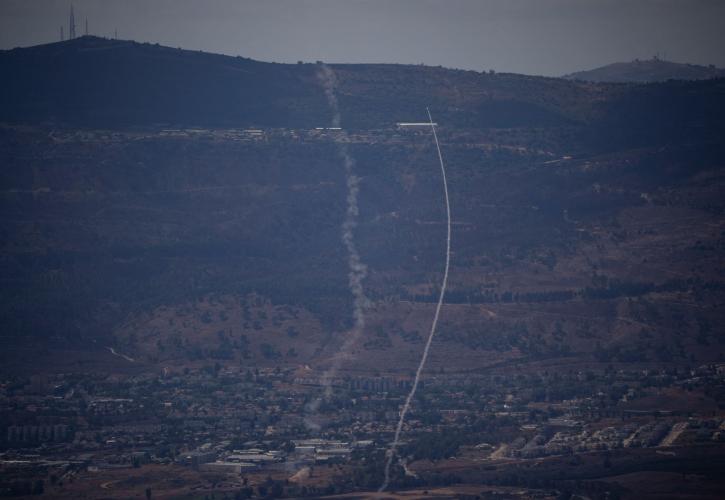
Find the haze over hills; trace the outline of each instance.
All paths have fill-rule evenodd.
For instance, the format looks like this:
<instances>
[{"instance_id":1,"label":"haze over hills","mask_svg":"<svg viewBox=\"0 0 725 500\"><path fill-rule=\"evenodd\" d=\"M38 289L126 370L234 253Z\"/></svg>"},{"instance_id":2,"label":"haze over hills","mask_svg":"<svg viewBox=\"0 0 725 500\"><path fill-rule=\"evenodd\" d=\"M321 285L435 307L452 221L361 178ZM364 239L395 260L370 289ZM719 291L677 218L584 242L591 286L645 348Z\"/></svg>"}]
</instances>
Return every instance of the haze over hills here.
<instances>
[{"instance_id":1,"label":"haze over hills","mask_svg":"<svg viewBox=\"0 0 725 500\"><path fill-rule=\"evenodd\" d=\"M614 63L590 70L581 71L569 74L562 77L568 79L595 82L641 83L661 82L669 80L702 80L725 77L725 69L718 68L713 65L706 66L673 62L655 57L649 60L636 60L629 62Z\"/></svg>"},{"instance_id":2,"label":"haze over hills","mask_svg":"<svg viewBox=\"0 0 725 500\"><path fill-rule=\"evenodd\" d=\"M620 84L394 64L275 64L132 42L83 37L65 42L0 52L0 72L7 76L0 97L0 422L0 494L98 498L292 497L350 494L369 499L383 482L383 465L429 331L443 274L447 223L437 152L430 128L399 124L425 121L430 106L445 162L452 215L451 269L437 333L390 472L391 488L406 490L393 498L574 498L660 498L673 491L687 491L691 498L718 498L722 492L725 325L725 79ZM365 328L354 338L349 246L342 241L348 231L367 273L363 280Z\"/></svg>"}]
</instances>

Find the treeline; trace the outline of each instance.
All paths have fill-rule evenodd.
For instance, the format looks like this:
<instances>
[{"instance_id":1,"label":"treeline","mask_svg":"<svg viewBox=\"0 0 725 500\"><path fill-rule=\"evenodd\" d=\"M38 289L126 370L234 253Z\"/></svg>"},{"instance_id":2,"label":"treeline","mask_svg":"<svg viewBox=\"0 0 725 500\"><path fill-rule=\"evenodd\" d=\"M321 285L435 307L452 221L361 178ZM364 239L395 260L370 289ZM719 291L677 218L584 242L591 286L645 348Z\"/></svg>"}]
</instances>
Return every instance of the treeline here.
<instances>
[{"instance_id":1,"label":"treeline","mask_svg":"<svg viewBox=\"0 0 725 500\"><path fill-rule=\"evenodd\" d=\"M477 289L456 289L447 291L445 297L446 303L459 304L490 303L535 302L552 302L572 300L577 296L577 292L572 290L562 290L538 292L529 292L523 293L506 291L501 293L494 292L492 289L484 288ZM411 295L404 291L401 295L401 300L426 303L437 303L439 291L435 291L430 294L419 294Z\"/></svg>"},{"instance_id":2,"label":"treeline","mask_svg":"<svg viewBox=\"0 0 725 500\"><path fill-rule=\"evenodd\" d=\"M462 288L446 291L445 302L453 304L522 303L560 302L580 299L591 300L606 300L624 297L638 297L651 293L681 291L692 289L707 291L719 291L725 289L725 285L714 282L704 282L694 279L671 279L659 284L651 282L638 282L615 280L605 280L603 286L596 286L573 290L549 290L538 292L517 292L505 291L499 293L490 288ZM429 294L412 294L402 291L400 295L401 300L426 303L437 303L439 291L435 290Z\"/></svg>"}]
</instances>

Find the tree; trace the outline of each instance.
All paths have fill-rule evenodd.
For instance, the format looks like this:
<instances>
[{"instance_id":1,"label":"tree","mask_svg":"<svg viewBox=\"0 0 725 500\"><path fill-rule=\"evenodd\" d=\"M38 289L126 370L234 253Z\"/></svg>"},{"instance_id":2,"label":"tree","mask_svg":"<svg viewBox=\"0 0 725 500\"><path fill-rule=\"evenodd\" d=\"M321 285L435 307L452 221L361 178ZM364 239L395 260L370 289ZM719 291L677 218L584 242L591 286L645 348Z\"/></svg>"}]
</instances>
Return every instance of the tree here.
<instances>
[{"instance_id":1,"label":"tree","mask_svg":"<svg viewBox=\"0 0 725 500\"><path fill-rule=\"evenodd\" d=\"M37 480L35 483L32 493L34 495L42 495L44 492L44 481L42 480Z\"/></svg>"},{"instance_id":2,"label":"tree","mask_svg":"<svg viewBox=\"0 0 725 500\"><path fill-rule=\"evenodd\" d=\"M235 494L235 500L244 500L252 497L253 495L253 489L250 487L244 487Z\"/></svg>"}]
</instances>

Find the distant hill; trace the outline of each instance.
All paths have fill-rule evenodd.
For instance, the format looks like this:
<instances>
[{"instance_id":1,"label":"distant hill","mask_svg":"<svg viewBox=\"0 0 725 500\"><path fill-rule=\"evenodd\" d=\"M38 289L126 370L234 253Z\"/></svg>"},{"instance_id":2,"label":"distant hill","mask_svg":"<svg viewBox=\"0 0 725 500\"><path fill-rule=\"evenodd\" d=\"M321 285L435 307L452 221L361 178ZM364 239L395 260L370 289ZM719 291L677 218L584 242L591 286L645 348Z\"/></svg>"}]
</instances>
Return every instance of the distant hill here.
<instances>
[{"instance_id":1,"label":"distant hill","mask_svg":"<svg viewBox=\"0 0 725 500\"><path fill-rule=\"evenodd\" d=\"M671 80L702 80L721 77L725 77L725 69L717 68L713 65L707 66L679 63L654 58L646 61L639 60L623 63L615 63L587 71L581 71L566 75L562 78L574 80L597 82L643 83L660 82Z\"/></svg>"}]
</instances>

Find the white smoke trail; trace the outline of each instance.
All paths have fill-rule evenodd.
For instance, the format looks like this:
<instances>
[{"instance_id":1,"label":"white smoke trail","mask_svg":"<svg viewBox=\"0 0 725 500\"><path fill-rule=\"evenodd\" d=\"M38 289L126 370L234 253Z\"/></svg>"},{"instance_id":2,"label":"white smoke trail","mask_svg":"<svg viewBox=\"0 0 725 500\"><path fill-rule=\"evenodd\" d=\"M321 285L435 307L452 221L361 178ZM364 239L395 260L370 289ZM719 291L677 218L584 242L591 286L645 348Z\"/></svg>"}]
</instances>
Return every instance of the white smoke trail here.
<instances>
[{"instance_id":1,"label":"white smoke trail","mask_svg":"<svg viewBox=\"0 0 725 500\"><path fill-rule=\"evenodd\" d=\"M445 198L447 221L446 258L444 275L439 297L429 335L415 377L410 393L407 397L399 418L394 438L390 448L387 453L386 460L384 481L377 492L382 492L388 487L391 463L395 455L405 418L418 386L421 374L425 366L436 328L447 284L450 260L451 234L451 216L446 174L445 168L434 123L429 108L427 110L436 145L441 169Z\"/></svg>"},{"instance_id":2,"label":"white smoke trail","mask_svg":"<svg viewBox=\"0 0 725 500\"><path fill-rule=\"evenodd\" d=\"M367 268L361 259L354 241L354 232L359 214L358 201L360 178L354 174L355 162L349 152L344 131L339 131L342 141L337 141L338 153L342 159L346 175L347 195L346 199L347 205L346 216L341 228L341 236L348 255L348 281L350 290L353 297L353 316L354 322L352 330L338 352L333 358L331 367L323 374L322 381L325 397L329 397L332 392L332 384L344 360L349 358L351 350L365 326L365 312L369 305L369 301L364 292L363 281L367 274ZM339 127L341 122L338 102L335 91L336 87L336 78L334 72L327 66L322 63L318 76L323 85L328 104L332 112L332 127ZM313 413L317 411L322 400L318 397L307 406L307 411ZM316 427L315 423L311 425L308 418L308 425Z\"/></svg>"}]
</instances>

